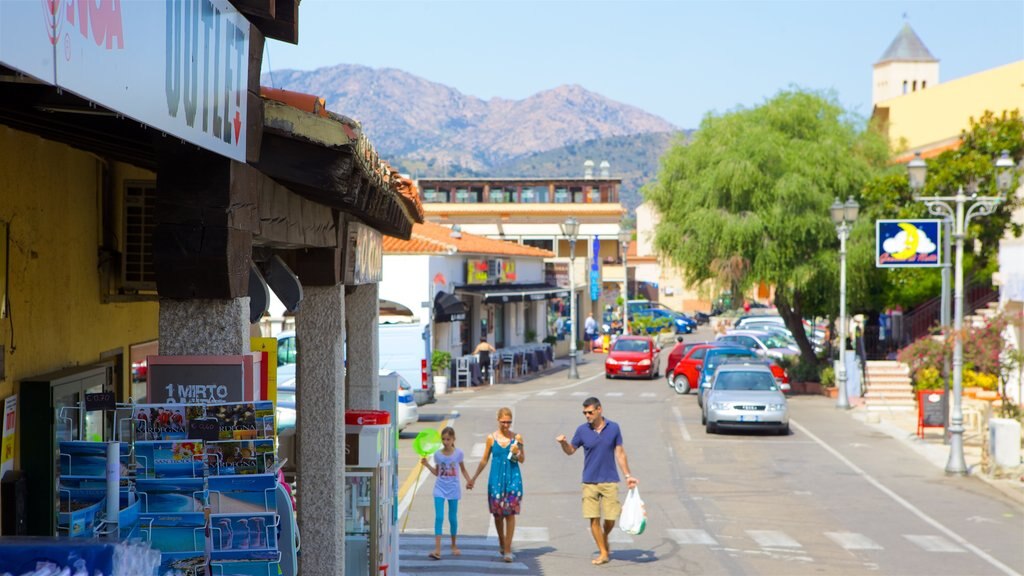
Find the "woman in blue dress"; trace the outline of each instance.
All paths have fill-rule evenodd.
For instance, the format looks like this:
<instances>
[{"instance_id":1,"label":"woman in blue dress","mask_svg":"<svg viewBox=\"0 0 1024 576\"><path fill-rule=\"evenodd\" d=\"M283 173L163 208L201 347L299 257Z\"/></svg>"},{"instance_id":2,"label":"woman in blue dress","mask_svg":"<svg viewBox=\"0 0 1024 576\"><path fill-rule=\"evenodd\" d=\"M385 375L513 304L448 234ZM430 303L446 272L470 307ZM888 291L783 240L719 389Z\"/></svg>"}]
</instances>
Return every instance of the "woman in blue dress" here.
<instances>
[{"instance_id":1,"label":"woman in blue dress","mask_svg":"<svg viewBox=\"0 0 1024 576\"><path fill-rule=\"evenodd\" d=\"M512 413L508 407L502 407L497 412L498 430L487 437L482 458L475 473L466 485L470 490L493 454L494 458L488 478L488 505L494 520L502 557L505 562L512 562L513 558L511 546L515 529L516 517L519 513L523 494L523 486L520 466L525 460L522 436L511 431Z\"/></svg>"}]
</instances>

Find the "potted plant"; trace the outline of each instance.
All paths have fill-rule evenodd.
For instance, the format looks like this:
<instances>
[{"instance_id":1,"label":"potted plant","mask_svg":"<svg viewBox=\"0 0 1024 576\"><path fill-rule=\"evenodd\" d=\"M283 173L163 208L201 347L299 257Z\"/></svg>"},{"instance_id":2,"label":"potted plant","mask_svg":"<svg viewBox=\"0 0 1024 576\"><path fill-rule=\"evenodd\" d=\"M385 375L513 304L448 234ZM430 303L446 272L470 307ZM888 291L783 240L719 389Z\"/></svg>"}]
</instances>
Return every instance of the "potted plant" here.
<instances>
[{"instance_id":1,"label":"potted plant","mask_svg":"<svg viewBox=\"0 0 1024 576\"><path fill-rule=\"evenodd\" d=\"M434 350L431 357L431 368L434 374L433 378L435 389L435 394L440 395L446 393L448 382L448 372L451 362L451 355L448 351Z\"/></svg>"}]
</instances>

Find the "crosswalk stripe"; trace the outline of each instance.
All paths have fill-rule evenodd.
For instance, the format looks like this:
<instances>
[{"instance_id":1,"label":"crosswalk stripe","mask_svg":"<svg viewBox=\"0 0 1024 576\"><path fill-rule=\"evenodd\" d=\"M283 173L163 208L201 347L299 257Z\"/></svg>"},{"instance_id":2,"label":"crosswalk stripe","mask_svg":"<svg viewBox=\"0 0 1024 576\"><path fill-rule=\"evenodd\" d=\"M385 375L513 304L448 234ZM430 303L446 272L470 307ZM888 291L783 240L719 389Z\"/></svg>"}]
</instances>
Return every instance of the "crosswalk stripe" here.
<instances>
[{"instance_id":1,"label":"crosswalk stripe","mask_svg":"<svg viewBox=\"0 0 1024 576\"><path fill-rule=\"evenodd\" d=\"M802 546L796 541L781 531L765 530L747 530L746 532L757 544L763 548L801 548Z\"/></svg>"},{"instance_id":2,"label":"crosswalk stripe","mask_svg":"<svg viewBox=\"0 0 1024 576\"><path fill-rule=\"evenodd\" d=\"M477 459L483 458L482 457L485 449L485 445L482 441L478 443L474 443L470 453L470 458Z\"/></svg>"},{"instance_id":3,"label":"crosswalk stripe","mask_svg":"<svg viewBox=\"0 0 1024 576\"><path fill-rule=\"evenodd\" d=\"M406 560L400 563L402 568L457 568L461 569L474 568L483 569L499 567L504 570L509 570L524 571L530 569L527 565L521 562L502 563L496 558L493 560L460 560L462 559L448 560L442 558L442 560L434 560L430 559L420 560ZM451 574L446 571L445 574Z\"/></svg>"},{"instance_id":4,"label":"crosswalk stripe","mask_svg":"<svg viewBox=\"0 0 1024 576\"><path fill-rule=\"evenodd\" d=\"M539 396L553 396L557 393L554 391L543 391L536 394Z\"/></svg>"},{"instance_id":5,"label":"crosswalk stripe","mask_svg":"<svg viewBox=\"0 0 1024 576\"><path fill-rule=\"evenodd\" d=\"M846 550L882 550L884 548L869 538L861 534L849 532L825 532L824 535Z\"/></svg>"},{"instance_id":6,"label":"crosswalk stripe","mask_svg":"<svg viewBox=\"0 0 1024 576\"><path fill-rule=\"evenodd\" d=\"M926 551L931 552L942 552L963 553L967 551L941 536L929 535L904 535L905 538L917 545Z\"/></svg>"},{"instance_id":7,"label":"crosswalk stripe","mask_svg":"<svg viewBox=\"0 0 1024 576\"><path fill-rule=\"evenodd\" d=\"M513 542L547 542L549 539L548 527L536 527L516 526L513 538ZM495 527L492 523L488 528L487 537L497 543L497 535Z\"/></svg>"},{"instance_id":8,"label":"crosswalk stripe","mask_svg":"<svg viewBox=\"0 0 1024 576\"><path fill-rule=\"evenodd\" d=\"M577 391L571 393L571 396L589 396L590 394L589 392Z\"/></svg>"},{"instance_id":9,"label":"crosswalk stripe","mask_svg":"<svg viewBox=\"0 0 1024 576\"><path fill-rule=\"evenodd\" d=\"M640 397L645 398L657 397L656 396L656 394L651 392L647 392L640 394Z\"/></svg>"},{"instance_id":10,"label":"crosswalk stripe","mask_svg":"<svg viewBox=\"0 0 1024 576\"><path fill-rule=\"evenodd\" d=\"M497 547L497 538L478 536L463 536L459 535L457 540L460 548L475 546ZM400 535L400 543L404 545L415 546L428 546L433 547L435 542L435 537L432 535L419 535L411 536L407 534ZM450 536L446 534L442 536L442 543L445 549L450 541Z\"/></svg>"},{"instance_id":11,"label":"crosswalk stripe","mask_svg":"<svg viewBox=\"0 0 1024 576\"><path fill-rule=\"evenodd\" d=\"M442 558L455 559L467 557L471 556L481 558L492 558L496 557L497 545L497 541L490 547L477 549L464 547L459 543L461 556L453 556L448 546L449 538L443 537ZM434 550L433 544L426 546L415 546L403 545L399 552L400 558L408 558L426 559L428 554Z\"/></svg>"},{"instance_id":12,"label":"crosswalk stripe","mask_svg":"<svg viewBox=\"0 0 1024 576\"><path fill-rule=\"evenodd\" d=\"M611 397L621 397L625 394L622 392L610 392L605 394L606 396Z\"/></svg>"},{"instance_id":13,"label":"crosswalk stripe","mask_svg":"<svg viewBox=\"0 0 1024 576\"><path fill-rule=\"evenodd\" d=\"M624 544L630 544L634 543L634 539L627 533L617 529L613 529L608 538L609 543Z\"/></svg>"},{"instance_id":14,"label":"crosswalk stripe","mask_svg":"<svg viewBox=\"0 0 1024 576\"><path fill-rule=\"evenodd\" d=\"M717 545L717 542L707 531L698 529L668 529L667 532L670 538L679 544L684 545L689 545L693 544L702 545Z\"/></svg>"}]
</instances>

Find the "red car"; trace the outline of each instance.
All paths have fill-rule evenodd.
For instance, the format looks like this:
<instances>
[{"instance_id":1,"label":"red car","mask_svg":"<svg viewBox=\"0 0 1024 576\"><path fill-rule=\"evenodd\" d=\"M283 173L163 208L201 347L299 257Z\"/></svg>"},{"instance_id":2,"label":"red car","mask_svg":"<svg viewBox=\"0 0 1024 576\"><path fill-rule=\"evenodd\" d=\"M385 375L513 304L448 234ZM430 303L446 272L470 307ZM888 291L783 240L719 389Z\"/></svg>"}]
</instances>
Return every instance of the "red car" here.
<instances>
[{"instance_id":1,"label":"red car","mask_svg":"<svg viewBox=\"0 0 1024 576\"><path fill-rule=\"evenodd\" d=\"M681 359L676 363L674 368L668 377L669 385L673 387L678 394L689 394L691 390L696 390L699 383L699 373L703 364L703 360L708 349L715 347L715 344L707 343L690 345Z\"/></svg>"},{"instance_id":2,"label":"red car","mask_svg":"<svg viewBox=\"0 0 1024 576\"><path fill-rule=\"evenodd\" d=\"M717 341L689 342L678 341L668 355L665 367L665 371L670 386L672 386L672 373L678 362L692 350L695 346L708 344L713 345L718 345Z\"/></svg>"},{"instance_id":3,"label":"red car","mask_svg":"<svg viewBox=\"0 0 1024 576\"><path fill-rule=\"evenodd\" d=\"M618 376L641 376L653 379L659 376L660 360L659 354L661 350L657 346L653 338L645 336L620 336L612 345L605 362L605 375L608 379Z\"/></svg>"}]
</instances>

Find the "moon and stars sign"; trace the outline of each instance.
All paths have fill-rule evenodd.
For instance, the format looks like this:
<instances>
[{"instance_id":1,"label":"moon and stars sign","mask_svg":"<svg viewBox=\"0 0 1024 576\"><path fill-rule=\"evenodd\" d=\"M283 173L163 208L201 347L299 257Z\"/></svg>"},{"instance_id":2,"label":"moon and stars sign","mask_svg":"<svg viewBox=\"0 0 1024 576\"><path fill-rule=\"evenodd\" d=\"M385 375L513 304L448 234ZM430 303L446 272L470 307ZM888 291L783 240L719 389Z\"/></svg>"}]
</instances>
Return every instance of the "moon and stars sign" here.
<instances>
[{"instance_id":1,"label":"moon and stars sign","mask_svg":"<svg viewBox=\"0 0 1024 576\"><path fill-rule=\"evenodd\" d=\"M942 265L941 250L941 220L876 220L876 267L937 267Z\"/></svg>"}]
</instances>

